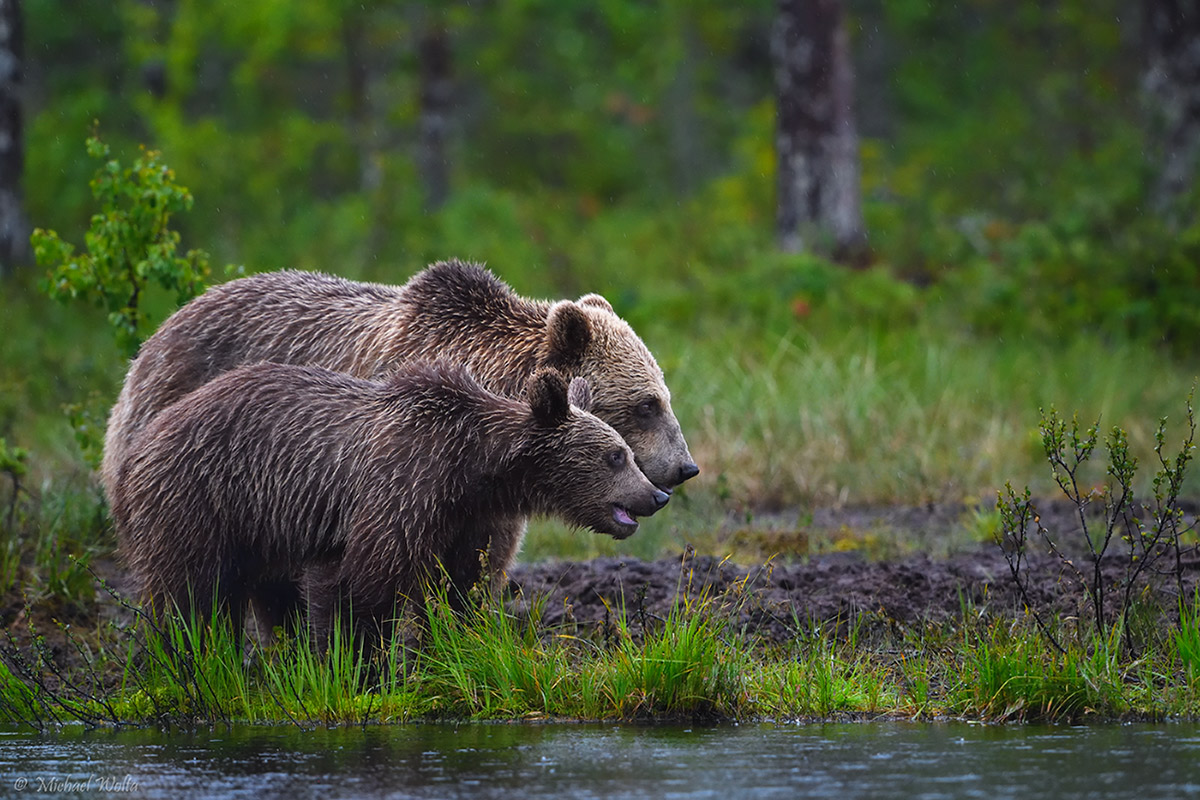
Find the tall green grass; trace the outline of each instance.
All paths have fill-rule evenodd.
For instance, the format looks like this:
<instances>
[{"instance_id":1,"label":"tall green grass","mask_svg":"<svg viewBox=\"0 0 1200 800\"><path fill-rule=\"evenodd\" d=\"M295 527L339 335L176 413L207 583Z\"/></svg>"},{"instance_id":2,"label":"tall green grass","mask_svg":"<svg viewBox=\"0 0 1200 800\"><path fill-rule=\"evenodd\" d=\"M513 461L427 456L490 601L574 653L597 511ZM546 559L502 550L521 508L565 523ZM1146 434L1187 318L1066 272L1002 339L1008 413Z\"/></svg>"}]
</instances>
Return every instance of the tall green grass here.
<instances>
[{"instance_id":1,"label":"tall green grass","mask_svg":"<svg viewBox=\"0 0 1200 800\"><path fill-rule=\"evenodd\" d=\"M1037 437L1038 407L1077 407L1084 418L1099 416L1107 424L1125 427L1138 454L1153 455L1153 426L1161 415L1175 416L1195 377L1191 369L1166 363L1138 344L1115 345L1084 336L1064 348L1036 341L989 341L938 332L919 326L890 330L839 331L837 338L797 329L782 335L766 352L741 346L734 337L695 341L667 359L675 406L690 436L693 453L703 469L698 486L722 486L731 502L765 507L841 503L917 503L929 500L978 500L1014 478L1049 491Z\"/></svg>"},{"instance_id":2,"label":"tall green grass","mask_svg":"<svg viewBox=\"0 0 1200 800\"><path fill-rule=\"evenodd\" d=\"M334 628L328 651L319 654L312 648L307 630L301 630L295 637L284 639L274 651L260 656L255 685L250 695L260 703L265 697L275 706L274 715L282 714L291 721L300 719L328 724L361 722L382 711L382 697L402 697L410 702L414 699L404 689L405 664L402 649L390 648L382 668L383 673L378 692L368 692L371 665L362 655L362 651L347 640L341 625ZM273 714L270 707L256 706L247 712L253 717Z\"/></svg>"},{"instance_id":3,"label":"tall green grass","mask_svg":"<svg viewBox=\"0 0 1200 800\"><path fill-rule=\"evenodd\" d=\"M557 646L553 636L544 640L533 625L521 624L498 609L475 606L462 619L451 613L447 604L439 602L428 610L427 646L417 658L414 673L421 688L430 698L430 711L437 714L480 718L544 716L552 714L554 708L570 709L579 714L583 703L595 700L595 696L582 690L576 681L570 680L575 655L569 647Z\"/></svg>"},{"instance_id":4,"label":"tall green grass","mask_svg":"<svg viewBox=\"0 0 1200 800\"><path fill-rule=\"evenodd\" d=\"M1060 652L1048 647L1029 622L977 618L883 635L861 636L860 624L812 630L782 647L738 635L731 624L742 601L735 591L723 597L684 597L664 619L634 619L617 606L604 630L547 627L534 615L517 617L486 603L455 615L445 603L431 605L419 636L362 652L337 635L327 652L315 652L302 634L248 658L220 620L142 624L87 646L69 636L64 640L83 657L65 666L42 638L23 645L11 638L0 649L0 719L43 728L74 721L91 725L154 724L163 726L229 723L235 721L287 723L303 726L425 720L601 719L608 720L827 718L845 714L920 717L951 715L988 720L1074 720L1199 715L1194 608L1176 633L1152 638L1135 654L1124 649L1119 629L1103 642L1086 626Z\"/></svg>"}]
</instances>

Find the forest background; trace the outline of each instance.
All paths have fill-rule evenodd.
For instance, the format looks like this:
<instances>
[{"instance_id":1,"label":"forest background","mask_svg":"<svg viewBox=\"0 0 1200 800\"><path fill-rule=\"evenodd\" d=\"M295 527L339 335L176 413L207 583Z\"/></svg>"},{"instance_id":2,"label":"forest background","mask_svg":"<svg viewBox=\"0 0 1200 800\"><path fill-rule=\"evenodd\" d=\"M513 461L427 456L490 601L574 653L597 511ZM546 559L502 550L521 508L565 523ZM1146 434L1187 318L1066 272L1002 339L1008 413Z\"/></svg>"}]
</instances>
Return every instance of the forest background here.
<instances>
[{"instance_id":1,"label":"forest background","mask_svg":"<svg viewBox=\"0 0 1200 800\"><path fill-rule=\"evenodd\" d=\"M549 298L603 292L659 357L701 472L636 538L620 545L544 526L531 532L524 558L675 551L689 543L724 555L747 524L803 529L815 509L951 503L971 510L968 537L990 532L996 491L1008 480L1050 492L1036 424L1044 406L1126 428L1134 452L1150 460L1160 416L1182 425L1200 334L1200 228L1194 188L1200 126L1200 68L1186 53L1200 38L1200 15L1188 4L1113 0L801 3L619 0L449 3L328 0L7 1L0 44L22 67L3 88L17 103L23 172L13 181L11 141L0 143L0 174L22 209L24 230L52 229L81 248L95 205L87 183L100 166L83 145L96 132L125 166L139 156L138 144L158 150L196 202L171 220L187 247L210 253L215 278L289 267L399 284L430 261L454 257L482 261L522 294ZM46 270L15 246L0 287L0 492L8 536L0 571L8 587L33 549L54 559L112 546L92 471L102 427L127 363L101 310L52 303L43 292ZM788 15L821 14L841 66L817 64L814 74L849 76L831 90L855 128L850 152L860 215L849 242L817 214L781 228L781 147ZM848 530L824 542L792 536L786 547L861 547L872 532ZM146 333L173 308L165 292L144 297Z\"/></svg>"}]
</instances>

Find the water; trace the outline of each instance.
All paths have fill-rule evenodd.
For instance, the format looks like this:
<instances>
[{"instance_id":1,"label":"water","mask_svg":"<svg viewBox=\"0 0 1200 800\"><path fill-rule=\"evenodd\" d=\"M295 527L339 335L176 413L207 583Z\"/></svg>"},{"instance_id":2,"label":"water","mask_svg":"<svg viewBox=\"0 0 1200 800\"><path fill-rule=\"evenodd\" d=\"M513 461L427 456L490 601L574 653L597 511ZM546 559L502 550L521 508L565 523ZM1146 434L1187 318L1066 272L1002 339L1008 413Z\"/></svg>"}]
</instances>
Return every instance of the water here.
<instances>
[{"instance_id":1,"label":"water","mask_svg":"<svg viewBox=\"0 0 1200 800\"><path fill-rule=\"evenodd\" d=\"M169 734L149 730L70 732L41 736L0 728L0 797L272 798L573 798L848 798L1137 798L1143 800L1200 796L1200 727L1194 724L1099 726L985 726L956 723L923 724L890 722L862 724L740 725L705 728L592 725L422 725L303 731L294 728L244 727Z\"/></svg>"}]
</instances>

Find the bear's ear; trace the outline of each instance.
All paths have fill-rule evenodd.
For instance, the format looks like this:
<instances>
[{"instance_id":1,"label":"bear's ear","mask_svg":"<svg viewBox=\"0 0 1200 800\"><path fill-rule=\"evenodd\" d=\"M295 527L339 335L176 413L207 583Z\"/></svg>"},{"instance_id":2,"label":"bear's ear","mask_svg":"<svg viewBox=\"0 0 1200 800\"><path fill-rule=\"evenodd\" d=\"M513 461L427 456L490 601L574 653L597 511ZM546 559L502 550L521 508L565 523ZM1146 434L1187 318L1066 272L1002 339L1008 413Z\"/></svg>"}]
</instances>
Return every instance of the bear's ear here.
<instances>
[{"instance_id":1,"label":"bear's ear","mask_svg":"<svg viewBox=\"0 0 1200 800\"><path fill-rule=\"evenodd\" d=\"M540 369L530 377L527 390L527 397L535 420L540 424L551 427L557 426L568 419L570 413L567 380L555 369Z\"/></svg>"},{"instance_id":2,"label":"bear's ear","mask_svg":"<svg viewBox=\"0 0 1200 800\"><path fill-rule=\"evenodd\" d=\"M600 309L610 313L616 313L609 302L601 295L594 293L589 293L579 298L577 303L582 306L588 306Z\"/></svg>"},{"instance_id":3,"label":"bear's ear","mask_svg":"<svg viewBox=\"0 0 1200 800\"><path fill-rule=\"evenodd\" d=\"M592 338L591 330L585 313L573 302L566 300L554 304L550 310L547 320L547 337L544 346L542 362L544 366L565 370L570 370L580 365Z\"/></svg>"},{"instance_id":4,"label":"bear's ear","mask_svg":"<svg viewBox=\"0 0 1200 800\"><path fill-rule=\"evenodd\" d=\"M581 377L575 377L571 381L568 387L567 395L570 404L575 406L584 411L591 412L592 408L592 396L589 384L585 378Z\"/></svg>"}]
</instances>

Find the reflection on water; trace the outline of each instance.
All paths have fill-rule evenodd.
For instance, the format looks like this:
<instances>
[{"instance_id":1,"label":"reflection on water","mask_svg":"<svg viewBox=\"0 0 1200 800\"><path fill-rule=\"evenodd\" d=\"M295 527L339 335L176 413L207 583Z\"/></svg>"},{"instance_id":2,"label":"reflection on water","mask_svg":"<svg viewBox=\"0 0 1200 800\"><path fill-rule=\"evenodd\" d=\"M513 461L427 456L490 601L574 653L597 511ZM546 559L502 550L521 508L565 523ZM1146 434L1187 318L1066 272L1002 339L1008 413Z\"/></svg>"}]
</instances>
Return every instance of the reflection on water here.
<instances>
[{"instance_id":1,"label":"reflection on water","mask_svg":"<svg viewBox=\"0 0 1200 800\"><path fill-rule=\"evenodd\" d=\"M1200 796L1200 727L1192 724L1076 727L1056 726L984 726L955 723L922 724L889 722L864 724L747 725L706 728L579 725L422 725L303 731L294 728L252 727L166 734L154 730L71 732L42 736L0 728L0 796L127 796L161 798L239 797L336 798L618 798L790 798L798 796L841 798L1051 798L1134 797L1144 800Z\"/></svg>"}]
</instances>

